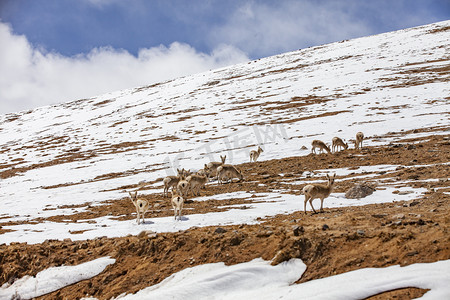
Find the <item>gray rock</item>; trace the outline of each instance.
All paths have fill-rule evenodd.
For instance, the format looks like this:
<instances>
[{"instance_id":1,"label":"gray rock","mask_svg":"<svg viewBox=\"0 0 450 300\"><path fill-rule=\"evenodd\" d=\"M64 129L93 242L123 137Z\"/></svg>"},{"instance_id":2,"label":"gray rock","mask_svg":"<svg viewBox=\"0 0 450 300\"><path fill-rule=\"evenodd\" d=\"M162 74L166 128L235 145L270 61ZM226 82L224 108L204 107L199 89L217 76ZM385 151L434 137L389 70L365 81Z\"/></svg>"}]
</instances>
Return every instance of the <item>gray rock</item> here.
<instances>
[{"instance_id":1,"label":"gray rock","mask_svg":"<svg viewBox=\"0 0 450 300\"><path fill-rule=\"evenodd\" d=\"M370 195L376 190L364 184L357 184L351 188L346 192L345 197L349 199L360 199Z\"/></svg>"},{"instance_id":2,"label":"gray rock","mask_svg":"<svg viewBox=\"0 0 450 300\"><path fill-rule=\"evenodd\" d=\"M238 235L235 235L235 236L231 238L230 243L231 246L235 246L240 244L242 242L242 238Z\"/></svg>"},{"instance_id":3,"label":"gray rock","mask_svg":"<svg viewBox=\"0 0 450 300\"><path fill-rule=\"evenodd\" d=\"M405 215L403 214L398 214L393 216L392 215L392 219L396 219L400 220L401 219L405 219Z\"/></svg>"},{"instance_id":4,"label":"gray rock","mask_svg":"<svg viewBox=\"0 0 450 300\"><path fill-rule=\"evenodd\" d=\"M293 231L294 236L299 236L299 235L304 233L304 230L303 226L294 226Z\"/></svg>"},{"instance_id":5,"label":"gray rock","mask_svg":"<svg viewBox=\"0 0 450 300\"><path fill-rule=\"evenodd\" d=\"M227 230L221 227L219 227L215 229L215 233L222 234L226 232L227 232Z\"/></svg>"}]
</instances>

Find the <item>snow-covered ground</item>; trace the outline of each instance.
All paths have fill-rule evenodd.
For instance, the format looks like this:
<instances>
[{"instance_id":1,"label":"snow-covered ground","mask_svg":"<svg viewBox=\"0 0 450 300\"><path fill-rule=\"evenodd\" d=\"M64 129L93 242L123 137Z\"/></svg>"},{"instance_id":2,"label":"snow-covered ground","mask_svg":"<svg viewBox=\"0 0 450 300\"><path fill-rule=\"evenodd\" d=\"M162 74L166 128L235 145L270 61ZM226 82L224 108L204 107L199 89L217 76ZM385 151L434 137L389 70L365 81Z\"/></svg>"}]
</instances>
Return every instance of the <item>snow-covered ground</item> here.
<instances>
[{"instance_id":1,"label":"snow-covered ground","mask_svg":"<svg viewBox=\"0 0 450 300\"><path fill-rule=\"evenodd\" d=\"M29 299L50 293L57 290L80 281L92 278L102 272L108 265L116 263L114 258L104 257L86 263L74 266L68 266L52 267L38 273L35 277L27 276L17 280L11 285L7 283L0 287L0 299Z\"/></svg>"},{"instance_id":2,"label":"snow-covered ground","mask_svg":"<svg viewBox=\"0 0 450 300\"><path fill-rule=\"evenodd\" d=\"M225 267L224 263L209 264L183 270L169 277L160 283L145 289L133 295L126 295L117 298L122 300L141 299L271 299L363 299L384 292L400 288L415 287L425 289L431 289L421 299L448 299L450 295L450 287L448 283L450 279L450 260L426 264L414 264L406 267L394 266L383 268L368 268L298 284L292 284L300 278L306 268L300 259L293 259L275 266L261 259L256 259L250 262Z\"/></svg>"},{"instance_id":3,"label":"snow-covered ground","mask_svg":"<svg viewBox=\"0 0 450 300\"><path fill-rule=\"evenodd\" d=\"M421 299L448 299L450 295L450 271L450 260L424 264L415 264L403 267L397 265L385 268L370 268L362 269L300 284L294 284L302 275L306 269L306 265L299 259L292 259L272 267L269 261L255 259L250 262L227 266L222 263L207 264L185 269L170 276L158 284L144 289L135 294L124 294L115 298L120 300L139 299L269 299L360 299L384 292L396 289L411 287L430 289ZM11 285L5 283L0 289L0 298L4 299L19 298L24 299L41 296L70 284L90 278L101 272L110 264L115 263L114 259L106 257L75 266L53 267L38 273L36 277L27 276L18 280Z\"/></svg>"}]
</instances>

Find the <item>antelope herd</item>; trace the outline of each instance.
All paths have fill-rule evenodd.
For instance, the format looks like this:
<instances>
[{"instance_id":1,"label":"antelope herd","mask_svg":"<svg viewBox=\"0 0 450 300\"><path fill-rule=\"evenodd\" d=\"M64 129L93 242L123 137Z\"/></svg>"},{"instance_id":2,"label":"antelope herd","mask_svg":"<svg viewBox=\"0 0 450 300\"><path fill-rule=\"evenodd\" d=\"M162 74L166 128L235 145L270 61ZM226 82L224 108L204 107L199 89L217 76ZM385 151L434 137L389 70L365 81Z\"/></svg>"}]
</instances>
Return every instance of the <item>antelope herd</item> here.
<instances>
[{"instance_id":1,"label":"antelope herd","mask_svg":"<svg viewBox=\"0 0 450 300\"><path fill-rule=\"evenodd\" d=\"M208 181L215 178L218 184L231 183L235 177L241 182L244 178L242 172L235 166L230 164L226 164L226 155L220 156L221 162L211 162L204 164L204 168L198 171L194 174L189 170L181 169L177 169L178 176L168 176L163 179L163 197L169 197L169 190L171 189L172 198L171 202L174 212L175 220L182 220L182 211L185 200L191 192L193 196L200 196L200 189L204 189ZM321 199L320 211L323 212L323 200L328 197L332 191L335 179L335 173L332 177L327 174L328 183L326 185L322 184L309 184L303 187L302 192L305 196L304 203L304 209L305 215L307 202L309 202L314 212L317 213L312 204L313 199ZM332 140L331 148L322 141L313 139L311 152L316 154L316 148L321 152L325 151L328 153L336 152L348 149L348 144L338 137L334 137ZM132 202L135 207L137 215L137 224L140 224L140 220L145 223L144 217L150 206L148 201L137 196L137 192L129 193ZM250 162L256 162L263 150L259 145L257 149L250 151ZM355 142L355 149L361 149L364 136L363 132L357 132Z\"/></svg>"}]
</instances>

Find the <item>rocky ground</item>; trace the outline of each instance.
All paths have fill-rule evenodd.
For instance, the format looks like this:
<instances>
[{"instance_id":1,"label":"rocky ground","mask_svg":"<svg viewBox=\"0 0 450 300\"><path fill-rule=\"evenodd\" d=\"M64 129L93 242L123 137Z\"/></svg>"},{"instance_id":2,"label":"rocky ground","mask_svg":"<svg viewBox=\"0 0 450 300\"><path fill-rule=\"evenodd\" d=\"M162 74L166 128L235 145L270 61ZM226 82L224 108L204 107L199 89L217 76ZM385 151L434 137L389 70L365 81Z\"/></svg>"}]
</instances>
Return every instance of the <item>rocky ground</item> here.
<instances>
[{"instance_id":1,"label":"rocky ground","mask_svg":"<svg viewBox=\"0 0 450 300\"><path fill-rule=\"evenodd\" d=\"M384 267L450 259L450 218L449 214L450 186L450 166L443 164L450 162L450 135L433 135L415 139L397 139L397 143L376 147L365 147L360 151L352 149L333 154L324 154L282 158L275 160L238 165L245 175L245 181L225 185L209 184L201 195L211 195L233 191L253 191L260 192L278 190L299 195L299 210L292 214L262 219L260 224L216 227L194 228L182 232L157 234L149 232L120 238L100 238L84 241L47 241L41 244L31 245L20 243L0 246L0 284L11 282L25 275L34 275L50 266L74 265L104 256L110 256L116 259L116 263L107 267L105 271L90 280L83 281L42 297L46 299L74 299L89 295L101 299L106 299L125 293L133 293L161 281L170 275L185 268L207 263L224 262L229 265L248 261L260 257L276 264L294 257L301 258L308 267L298 283L368 267ZM325 201L323 214L303 213L303 196L300 192L302 185L295 185L286 181L307 180L316 170L376 165L382 164L399 165L394 172L378 172L364 182L352 175L337 178L334 192L345 192L357 183L364 183L377 190L379 182L398 182L398 187L406 185L426 188L427 192L419 199L409 201L367 205L358 207L328 208ZM93 207L87 212L71 216L51 217L51 221L87 219L111 214L119 219L135 219L130 199L110 200L102 207ZM190 198L185 205L185 214L195 214L221 210L223 205L252 203L247 199L241 199L200 201ZM146 196L152 205L152 216L168 216L173 214L168 199L159 194ZM408 288L375 296L370 299L410 299L422 295L426 290ZM147 184L119 187L123 189L139 189L149 194L154 185ZM6 231L1 226L12 225L0 222L0 235Z\"/></svg>"}]
</instances>

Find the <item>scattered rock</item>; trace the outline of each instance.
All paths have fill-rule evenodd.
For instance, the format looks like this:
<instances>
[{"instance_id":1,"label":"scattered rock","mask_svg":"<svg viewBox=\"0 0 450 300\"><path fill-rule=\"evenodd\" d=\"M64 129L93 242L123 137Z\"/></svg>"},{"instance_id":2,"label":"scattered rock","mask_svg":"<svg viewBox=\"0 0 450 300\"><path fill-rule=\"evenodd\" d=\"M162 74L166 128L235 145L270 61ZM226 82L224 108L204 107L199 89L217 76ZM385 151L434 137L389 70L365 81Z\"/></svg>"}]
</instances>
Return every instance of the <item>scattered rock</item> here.
<instances>
[{"instance_id":1,"label":"scattered rock","mask_svg":"<svg viewBox=\"0 0 450 300\"><path fill-rule=\"evenodd\" d=\"M417 205L421 203L420 202L415 200L413 200L413 201L409 203L409 207L412 207Z\"/></svg>"},{"instance_id":2,"label":"scattered rock","mask_svg":"<svg viewBox=\"0 0 450 300\"><path fill-rule=\"evenodd\" d=\"M360 199L370 195L375 191L375 189L371 187L364 184L357 184L351 188L346 192L345 197L348 199Z\"/></svg>"},{"instance_id":3,"label":"scattered rock","mask_svg":"<svg viewBox=\"0 0 450 300\"><path fill-rule=\"evenodd\" d=\"M294 236L299 236L299 235L304 233L304 230L303 226L294 226L293 231Z\"/></svg>"},{"instance_id":4,"label":"scattered rock","mask_svg":"<svg viewBox=\"0 0 450 300\"><path fill-rule=\"evenodd\" d=\"M231 246L236 246L240 244L242 242L242 238L240 236L236 235L235 236L231 238L230 243Z\"/></svg>"},{"instance_id":5,"label":"scattered rock","mask_svg":"<svg viewBox=\"0 0 450 300\"><path fill-rule=\"evenodd\" d=\"M284 250L279 250L272 260L271 265L276 265L282 262L289 260L291 257L289 250L283 249Z\"/></svg>"},{"instance_id":6,"label":"scattered rock","mask_svg":"<svg viewBox=\"0 0 450 300\"><path fill-rule=\"evenodd\" d=\"M373 214L372 217L377 218L383 218L387 216L387 214Z\"/></svg>"},{"instance_id":7,"label":"scattered rock","mask_svg":"<svg viewBox=\"0 0 450 300\"><path fill-rule=\"evenodd\" d=\"M420 219L419 219L416 224L422 226L426 224L424 220Z\"/></svg>"},{"instance_id":8,"label":"scattered rock","mask_svg":"<svg viewBox=\"0 0 450 300\"><path fill-rule=\"evenodd\" d=\"M400 148L404 147L403 144L391 144L389 145L393 148Z\"/></svg>"},{"instance_id":9,"label":"scattered rock","mask_svg":"<svg viewBox=\"0 0 450 300\"><path fill-rule=\"evenodd\" d=\"M361 236L365 236L365 231L363 230L357 230L357 232L356 233Z\"/></svg>"},{"instance_id":10,"label":"scattered rock","mask_svg":"<svg viewBox=\"0 0 450 300\"><path fill-rule=\"evenodd\" d=\"M257 234L257 237L268 237L272 235L273 233L273 231L269 230L263 230L261 232L260 230Z\"/></svg>"},{"instance_id":11,"label":"scattered rock","mask_svg":"<svg viewBox=\"0 0 450 300\"><path fill-rule=\"evenodd\" d=\"M398 214L396 215L395 215L391 218L394 219L405 219L405 215L403 214Z\"/></svg>"},{"instance_id":12,"label":"scattered rock","mask_svg":"<svg viewBox=\"0 0 450 300\"><path fill-rule=\"evenodd\" d=\"M346 238L347 241L356 240L360 238L361 236L354 232L355 233L349 234L347 235Z\"/></svg>"},{"instance_id":13,"label":"scattered rock","mask_svg":"<svg viewBox=\"0 0 450 300\"><path fill-rule=\"evenodd\" d=\"M218 234L222 234L227 232L227 230L221 227L217 227L214 232Z\"/></svg>"},{"instance_id":14,"label":"scattered rock","mask_svg":"<svg viewBox=\"0 0 450 300\"><path fill-rule=\"evenodd\" d=\"M407 195L413 193L413 191L398 191L398 193L396 194L401 195Z\"/></svg>"},{"instance_id":15,"label":"scattered rock","mask_svg":"<svg viewBox=\"0 0 450 300\"><path fill-rule=\"evenodd\" d=\"M401 220L397 220L399 221L396 221L390 224L389 226L398 226L402 225L402 221Z\"/></svg>"},{"instance_id":16,"label":"scattered rock","mask_svg":"<svg viewBox=\"0 0 450 300\"><path fill-rule=\"evenodd\" d=\"M329 229L329 226L326 224L325 223L322 227L322 231L323 229L324 231Z\"/></svg>"}]
</instances>

